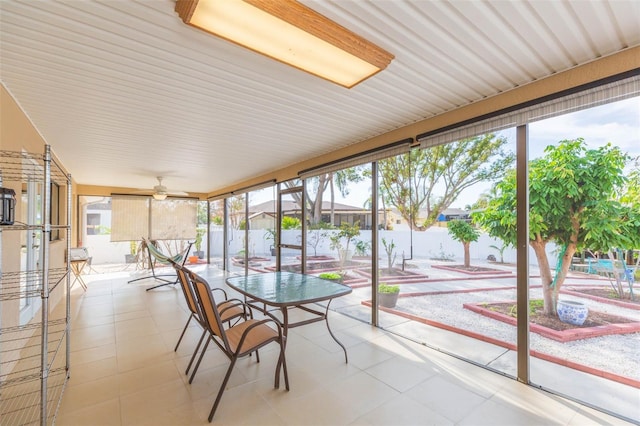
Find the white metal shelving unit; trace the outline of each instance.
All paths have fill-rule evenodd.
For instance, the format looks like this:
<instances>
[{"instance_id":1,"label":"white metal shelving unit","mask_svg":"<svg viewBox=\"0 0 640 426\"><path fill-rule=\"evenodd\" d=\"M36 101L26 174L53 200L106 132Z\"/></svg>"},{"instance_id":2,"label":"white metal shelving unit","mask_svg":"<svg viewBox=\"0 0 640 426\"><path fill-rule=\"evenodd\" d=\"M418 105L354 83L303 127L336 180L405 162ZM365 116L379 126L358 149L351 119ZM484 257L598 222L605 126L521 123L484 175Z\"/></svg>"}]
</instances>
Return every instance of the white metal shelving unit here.
<instances>
[{"instance_id":1,"label":"white metal shelving unit","mask_svg":"<svg viewBox=\"0 0 640 426\"><path fill-rule=\"evenodd\" d=\"M0 313L10 307L16 312L16 303L28 299L41 301L40 310L28 323L8 324L6 315L0 315L0 425L53 424L62 395L69 376L70 288L70 270L68 260L64 267L50 268L49 250L51 231L66 230L67 254L70 248L71 226L71 178L52 157L50 145L45 145L43 154L0 150L0 185L10 182L42 183L41 208L41 224L17 223L13 225L0 225L0 238L4 232L31 232L40 234L41 248L39 265L31 270L21 270L20 265L0 265ZM60 219L60 224L50 224L51 182L66 188L66 200L60 193L59 204L66 202L66 217ZM53 291L61 291L60 300L56 307L51 307L49 297Z\"/></svg>"}]
</instances>

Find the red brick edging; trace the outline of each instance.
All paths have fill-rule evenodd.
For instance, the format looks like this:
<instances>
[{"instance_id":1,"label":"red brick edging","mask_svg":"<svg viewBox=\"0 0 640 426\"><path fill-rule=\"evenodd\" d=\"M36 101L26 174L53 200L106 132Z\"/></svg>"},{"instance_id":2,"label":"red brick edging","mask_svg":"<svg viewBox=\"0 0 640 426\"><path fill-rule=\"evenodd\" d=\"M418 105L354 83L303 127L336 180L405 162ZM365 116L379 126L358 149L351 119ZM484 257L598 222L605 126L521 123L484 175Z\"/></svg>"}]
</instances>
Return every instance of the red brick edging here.
<instances>
[{"instance_id":1,"label":"red brick edging","mask_svg":"<svg viewBox=\"0 0 640 426\"><path fill-rule=\"evenodd\" d=\"M623 334L632 333L640 331L640 322L632 322L628 323L623 323L581 328L575 328L562 331L555 330L536 324L530 323L530 330L540 335L563 343L582 339L607 335ZM507 315L487 309L475 303L464 303L463 308L467 309L493 319L515 326L517 326L517 319ZM508 303L514 303L512 300Z\"/></svg>"},{"instance_id":2,"label":"red brick edging","mask_svg":"<svg viewBox=\"0 0 640 426\"><path fill-rule=\"evenodd\" d=\"M630 378L611 373L561 358L534 350L530 350L530 355L537 358L560 365L610 380L636 388L640 389L640 381ZM477 333L452 326L389 308L379 307L380 310L390 313L418 322L456 333L505 348L511 350L517 350L517 345L506 342ZM366 306L371 306L371 300L360 302Z\"/></svg>"}]
</instances>

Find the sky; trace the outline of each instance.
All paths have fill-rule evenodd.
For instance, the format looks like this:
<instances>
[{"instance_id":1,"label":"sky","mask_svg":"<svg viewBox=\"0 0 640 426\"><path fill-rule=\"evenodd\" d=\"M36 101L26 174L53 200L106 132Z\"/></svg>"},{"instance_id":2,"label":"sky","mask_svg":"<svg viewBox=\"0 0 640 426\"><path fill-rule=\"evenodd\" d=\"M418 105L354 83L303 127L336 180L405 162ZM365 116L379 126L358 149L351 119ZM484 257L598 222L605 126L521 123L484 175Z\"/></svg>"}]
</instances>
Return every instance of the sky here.
<instances>
[{"instance_id":1,"label":"sky","mask_svg":"<svg viewBox=\"0 0 640 426\"><path fill-rule=\"evenodd\" d=\"M544 148L565 139L575 139L581 136L589 147L598 147L610 142L620 148L634 158L640 157L640 96L596 107L535 122L529 125L529 155L531 159L542 156ZM336 202L361 207L369 197L370 191L370 182L362 182L357 184L350 184L350 194L345 198L336 192ZM475 185L464 191L460 196L450 207L461 208L474 203L480 194L488 190L492 184L483 182ZM275 198L275 191L268 189L252 198L251 205ZM508 129L499 133L509 140L509 148L515 152L515 129Z\"/></svg>"},{"instance_id":2,"label":"sky","mask_svg":"<svg viewBox=\"0 0 640 426\"><path fill-rule=\"evenodd\" d=\"M529 125L529 158L534 159L544 155L544 148L549 145L553 145L562 140L582 137L590 148L596 148L610 142L634 158L640 157L640 97L636 97L596 107L535 122ZM465 205L473 204L477 199L479 194L489 189L491 185L487 183L479 183L463 192L451 207L464 208ZM512 150L515 151L515 129L509 129L501 133L511 141Z\"/></svg>"}]
</instances>

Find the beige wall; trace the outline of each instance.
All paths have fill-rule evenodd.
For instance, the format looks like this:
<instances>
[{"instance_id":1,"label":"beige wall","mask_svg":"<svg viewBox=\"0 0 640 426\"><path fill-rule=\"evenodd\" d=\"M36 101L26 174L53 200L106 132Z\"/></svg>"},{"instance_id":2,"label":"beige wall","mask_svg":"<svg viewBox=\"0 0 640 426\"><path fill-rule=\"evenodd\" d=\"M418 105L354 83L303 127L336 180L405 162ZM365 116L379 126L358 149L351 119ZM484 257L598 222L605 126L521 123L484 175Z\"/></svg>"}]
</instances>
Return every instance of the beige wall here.
<instances>
[{"instance_id":1,"label":"beige wall","mask_svg":"<svg viewBox=\"0 0 640 426\"><path fill-rule=\"evenodd\" d=\"M26 152L38 154L43 154L45 144L44 140L11 96L6 90L4 86L0 86L0 149L6 151ZM0 233L1 237L1 257L0 269L3 273L20 271L21 236L28 231L5 230ZM1 311L0 326L4 328L19 325L19 299L1 300L0 313ZM65 263L66 243L66 233L61 231L62 240L50 243L50 266L54 268L63 267ZM60 285L50 295L50 308L54 309L64 295L65 285ZM18 201L22 190L22 183L17 181L10 181L5 177L2 184L3 187L8 187L16 191ZM19 218L23 207L19 200L16 207L16 218ZM66 221L66 206L60 212L61 220ZM61 191L64 191L65 196L61 196L61 203L67 205L62 201L66 200L66 187L61 187ZM38 323L41 314L37 312L33 321ZM10 354L3 353L3 357L14 357ZM0 171L4 166L0 161ZM3 346L3 351L10 349Z\"/></svg>"}]
</instances>

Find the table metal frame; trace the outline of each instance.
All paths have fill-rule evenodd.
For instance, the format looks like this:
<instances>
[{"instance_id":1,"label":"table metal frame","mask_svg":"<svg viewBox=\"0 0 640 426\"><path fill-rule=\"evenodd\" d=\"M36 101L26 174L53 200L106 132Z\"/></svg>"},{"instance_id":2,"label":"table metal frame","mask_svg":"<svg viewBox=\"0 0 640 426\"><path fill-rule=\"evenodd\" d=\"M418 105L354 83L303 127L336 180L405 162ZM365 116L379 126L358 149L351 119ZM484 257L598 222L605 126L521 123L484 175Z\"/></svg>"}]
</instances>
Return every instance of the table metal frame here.
<instances>
[{"instance_id":1,"label":"table metal frame","mask_svg":"<svg viewBox=\"0 0 640 426\"><path fill-rule=\"evenodd\" d=\"M283 335L287 337L289 329L324 320L330 335L337 344L343 349L345 356L345 362L348 363L347 348L340 342L331 330L328 320L328 314L331 301L336 298L351 293L352 289L348 286L328 280L322 279L316 276L285 272L269 273L230 277L226 279L227 285L245 296L249 305L253 308L263 313L268 312L267 305L279 309L282 314L282 321L278 320L283 328ZM290 324L288 312L290 308L297 308L317 316ZM324 312L305 305L322 301L328 301ZM264 288L256 287L262 281L266 284L272 284L276 286L273 292L267 293ZM287 288L289 284L299 286L292 292L288 292L287 297L282 297L286 290L291 290L291 286ZM314 286L314 292L309 295L304 295L309 288L308 286Z\"/></svg>"}]
</instances>

